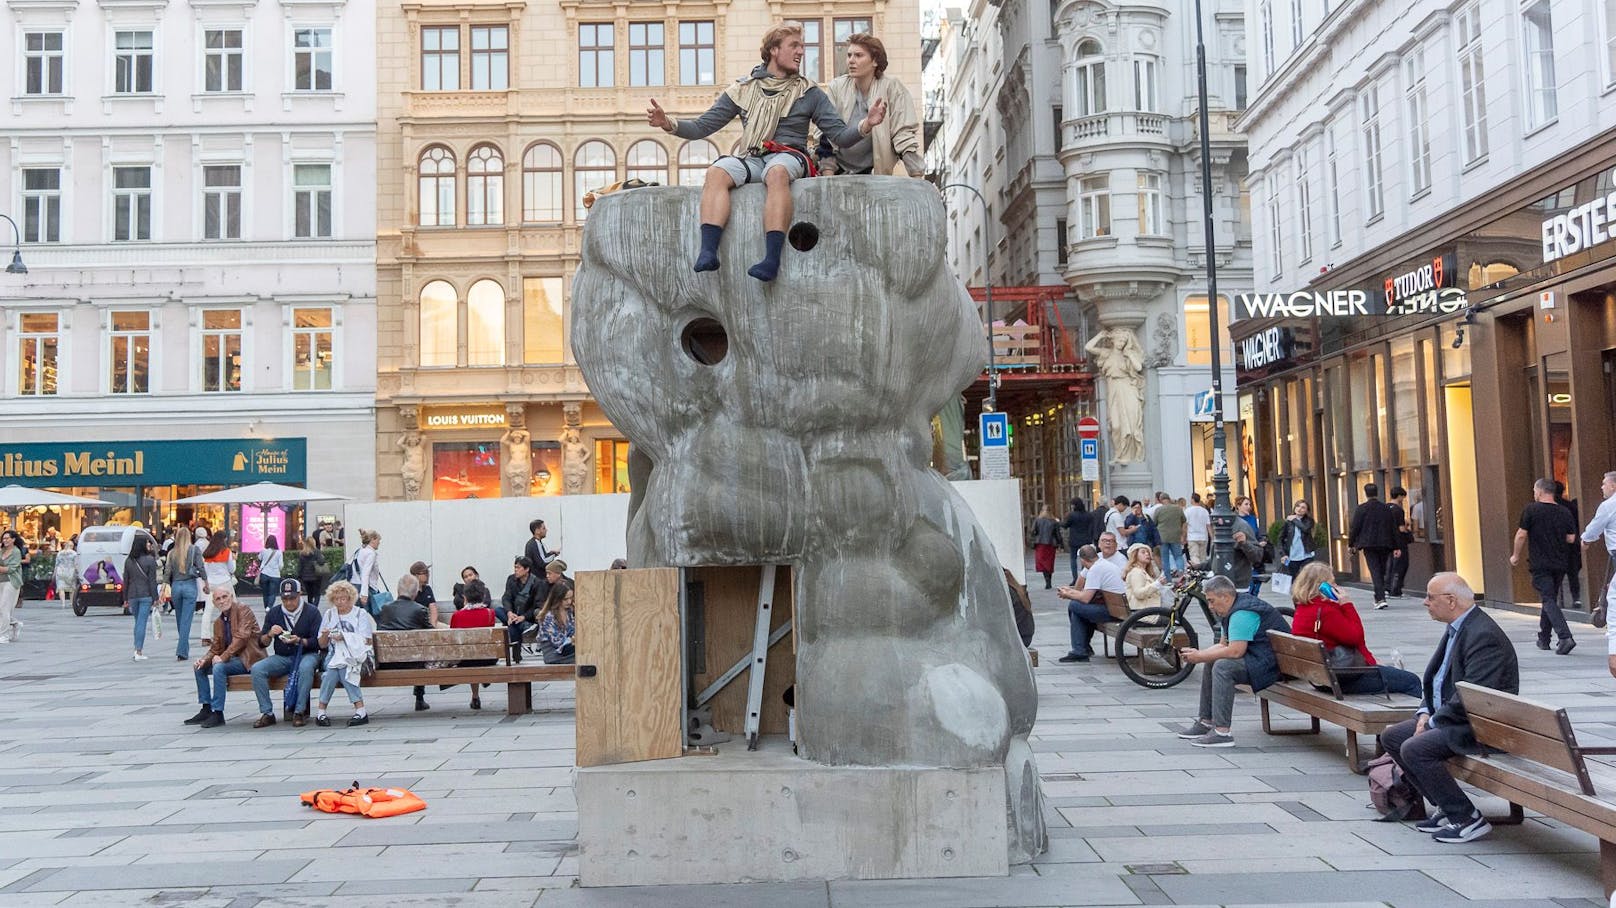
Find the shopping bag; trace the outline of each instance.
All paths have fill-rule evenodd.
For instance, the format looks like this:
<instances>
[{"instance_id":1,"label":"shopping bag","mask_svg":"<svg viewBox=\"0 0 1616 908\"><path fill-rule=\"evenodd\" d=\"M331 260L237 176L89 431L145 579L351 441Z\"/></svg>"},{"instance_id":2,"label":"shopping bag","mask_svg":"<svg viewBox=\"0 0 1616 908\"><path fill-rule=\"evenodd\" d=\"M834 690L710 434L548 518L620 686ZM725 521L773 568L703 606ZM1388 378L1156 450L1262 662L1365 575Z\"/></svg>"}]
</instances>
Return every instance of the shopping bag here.
<instances>
[{"instance_id":1,"label":"shopping bag","mask_svg":"<svg viewBox=\"0 0 1616 908\"><path fill-rule=\"evenodd\" d=\"M1289 598L1292 587L1292 577L1284 571L1276 571L1272 576L1270 582L1270 590L1274 595Z\"/></svg>"}]
</instances>

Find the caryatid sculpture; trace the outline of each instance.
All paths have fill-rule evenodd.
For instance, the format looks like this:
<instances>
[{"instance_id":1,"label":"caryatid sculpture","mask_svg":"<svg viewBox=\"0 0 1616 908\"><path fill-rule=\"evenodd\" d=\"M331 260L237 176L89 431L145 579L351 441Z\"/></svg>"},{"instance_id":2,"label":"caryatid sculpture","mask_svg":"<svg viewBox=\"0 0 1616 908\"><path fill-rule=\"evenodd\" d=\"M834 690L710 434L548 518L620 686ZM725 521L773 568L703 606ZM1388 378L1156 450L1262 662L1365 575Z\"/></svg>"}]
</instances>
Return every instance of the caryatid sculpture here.
<instances>
[{"instance_id":1,"label":"caryatid sculpture","mask_svg":"<svg viewBox=\"0 0 1616 908\"><path fill-rule=\"evenodd\" d=\"M699 194L690 188L644 188L604 197L591 211L574 288L573 347L577 362L606 416L631 440L628 551L634 567L788 564L794 567L798 741L802 756L828 765L1005 768L1011 861L1027 861L1046 846L1037 769L1027 739L1037 711L1034 678L1016 631L998 558L971 511L944 478L930 469L930 417L981 374L987 358L985 333L965 290L947 267L943 204L930 184L898 177L838 177L794 184L796 219L817 226L817 245L786 255L778 280L768 285L747 277L742 253L722 255L718 272L692 273ZM748 237L760 228L762 193L747 186L736 193L733 235Z\"/></svg>"},{"instance_id":2,"label":"caryatid sculpture","mask_svg":"<svg viewBox=\"0 0 1616 908\"><path fill-rule=\"evenodd\" d=\"M1107 384L1106 393L1111 461L1118 464L1132 463L1145 459L1144 418L1145 390L1144 372L1145 353L1133 329L1122 326L1113 326L1103 330L1089 341L1085 348Z\"/></svg>"}]
</instances>

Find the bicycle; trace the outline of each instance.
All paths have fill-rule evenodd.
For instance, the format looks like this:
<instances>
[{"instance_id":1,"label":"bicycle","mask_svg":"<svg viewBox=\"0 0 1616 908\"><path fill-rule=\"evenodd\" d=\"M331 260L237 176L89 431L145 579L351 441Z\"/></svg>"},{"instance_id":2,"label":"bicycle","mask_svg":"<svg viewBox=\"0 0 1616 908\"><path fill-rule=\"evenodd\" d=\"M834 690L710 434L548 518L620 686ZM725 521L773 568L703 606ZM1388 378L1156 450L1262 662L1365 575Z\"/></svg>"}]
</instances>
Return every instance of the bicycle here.
<instances>
[{"instance_id":1,"label":"bicycle","mask_svg":"<svg viewBox=\"0 0 1616 908\"><path fill-rule=\"evenodd\" d=\"M1203 582L1213 574L1205 568L1189 568L1175 575L1172 586L1173 605L1136 611L1123 621L1117 633L1116 648L1118 665L1126 676L1135 683L1150 689L1166 689L1181 683L1193 672L1194 665L1183 660L1179 650L1200 647L1198 633L1187 617L1190 603L1198 603L1211 629L1214 644L1221 640L1222 623L1213 612L1202 589ZM1294 607L1282 606L1277 609L1289 619L1294 613Z\"/></svg>"}]
</instances>

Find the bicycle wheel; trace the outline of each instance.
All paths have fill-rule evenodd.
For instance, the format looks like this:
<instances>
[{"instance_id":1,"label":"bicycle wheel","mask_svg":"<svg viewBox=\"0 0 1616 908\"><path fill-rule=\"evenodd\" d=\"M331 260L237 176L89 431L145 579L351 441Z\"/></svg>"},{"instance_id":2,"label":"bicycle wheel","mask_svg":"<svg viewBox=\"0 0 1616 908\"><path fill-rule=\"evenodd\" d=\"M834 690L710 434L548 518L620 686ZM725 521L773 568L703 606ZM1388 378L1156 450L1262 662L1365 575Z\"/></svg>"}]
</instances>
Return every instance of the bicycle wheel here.
<instances>
[{"instance_id":1,"label":"bicycle wheel","mask_svg":"<svg viewBox=\"0 0 1616 908\"><path fill-rule=\"evenodd\" d=\"M1190 675L1195 666L1182 660L1178 652L1181 647L1198 647L1198 637L1193 627L1182 617L1175 618L1172 608L1154 608L1135 612L1123 621L1117 635L1118 663L1125 675L1136 684L1150 689L1163 689L1177 685Z\"/></svg>"}]
</instances>

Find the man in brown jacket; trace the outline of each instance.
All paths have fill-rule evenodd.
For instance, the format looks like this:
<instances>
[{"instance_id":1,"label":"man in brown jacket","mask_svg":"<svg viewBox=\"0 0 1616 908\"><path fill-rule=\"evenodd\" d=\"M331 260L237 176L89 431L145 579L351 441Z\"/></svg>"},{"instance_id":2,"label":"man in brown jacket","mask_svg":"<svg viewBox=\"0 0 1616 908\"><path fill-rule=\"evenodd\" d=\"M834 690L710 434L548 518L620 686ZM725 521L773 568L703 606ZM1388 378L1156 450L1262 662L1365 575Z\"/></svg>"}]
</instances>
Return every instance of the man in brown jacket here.
<instances>
[{"instance_id":1,"label":"man in brown jacket","mask_svg":"<svg viewBox=\"0 0 1616 908\"><path fill-rule=\"evenodd\" d=\"M212 728L225 724L223 713L229 676L249 673L254 664L266 656L258 640L260 627L250 608L236 599L233 590L216 586L210 595L219 617L214 621L208 653L193 663L200 709L196 716L186 720L184 724Z\"/></svg>"}]
</instances>

